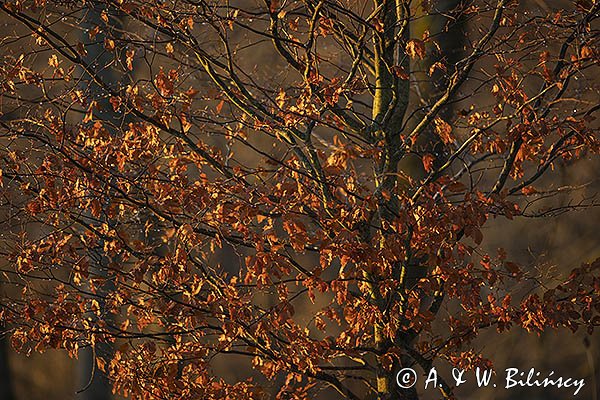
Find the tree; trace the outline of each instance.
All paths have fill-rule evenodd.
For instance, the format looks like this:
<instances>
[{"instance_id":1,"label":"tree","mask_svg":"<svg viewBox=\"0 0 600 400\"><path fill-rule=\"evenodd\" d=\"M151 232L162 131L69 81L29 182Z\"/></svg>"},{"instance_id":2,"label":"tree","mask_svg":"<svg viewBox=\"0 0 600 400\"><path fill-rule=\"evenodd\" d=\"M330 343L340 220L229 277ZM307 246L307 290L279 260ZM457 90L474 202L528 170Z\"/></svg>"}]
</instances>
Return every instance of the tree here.
<instances>
[{"instance_id":1,"label":"tree","mask_svg":"<svg viewBox=\"0 0 600 400\"><path fill-rule=\"evenodd\" d=\"M600 322L600 260L580 266L554 284L512 261L503 249L494 254L482 251L483 229L490 218L543 217L596 205L594 198L576 202L584 181L558 189L551 180L554 166L598 155L598 94L597 1L566 2L562 9L523 13L516 1L410 2L403 0L201 1L13 1L0 5L9 28L2 42L0 113L3 238L3 285L10 287L2 302L1 320L12 328L12 344L21 351L63 348L75 357L83 346L93 349L97 369L108 374L116 392L135 399L312 398L325 389L327 398L418 399L417 390L399 390L395 373L410 365L426 371L436 362L469 368L490 363L469 345L483 330L507 331L516 325L535 333L558 327L593 330ZM235 383L214 374L214 363L227 358L256 372ZM105 343L114 343L115 354L94 351ZM437 18L429 30L419 26L420 18ZM454 397L445 380L440 390L444 398ZM238 265L219 265L223 253ZM102 44L103 54L88 56Z\"/></svg>"},{"instance_id":2,"label":"tree","mask_svg":"<svg viewBox=\"0 0 600 400\"><path fill-rule=\"evenodd\" d=\"M10 400L14 400L14 395L12 387L12 382L8 356L10 349L6 334L3 333L0 339L0 393L3 399Z\"/></svg>"}]
</instances>

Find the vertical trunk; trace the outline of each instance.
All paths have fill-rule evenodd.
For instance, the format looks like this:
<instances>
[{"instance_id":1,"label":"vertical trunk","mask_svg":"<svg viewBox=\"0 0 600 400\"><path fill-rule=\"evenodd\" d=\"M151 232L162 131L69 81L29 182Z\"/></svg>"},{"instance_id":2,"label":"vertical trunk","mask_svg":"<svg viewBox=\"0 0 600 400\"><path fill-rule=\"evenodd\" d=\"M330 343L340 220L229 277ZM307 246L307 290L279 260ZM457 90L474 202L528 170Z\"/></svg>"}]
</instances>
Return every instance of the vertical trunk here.
<instances>
[{"instance_id":1,"label":"vertical trunk","mask_svg":"<svg viewBox=\"0 0 600 400\"><path fill-rule=\"evenodd\" d=\"M0 399L5 400L14 400L15 398L13 390L9 360L10 344L8 339L8 335L4 333L2 329L0 329Z\"/></svg>"},{"instance_id":2,"label":"vertical trunk","mask_svg":"<svg viewBox=\"0 0 600 400\"><path fill-rule=\"evenodd\" d=\"M94 353L90 348L86 348L79 351L78 384L78 389L83 388L77 396L77 400L110 400L112 397L111 385L106 375L101 371L93 367L95 360ZM98 344L96 350L99 354L112 353L112 346L105 344Z\"/></svg>"},{"instance_id":3,"label":"vertical trunk","mask_svg":"<svg viewBox=\"0 0 600 400\"><path fill-rule=\"evenodd\" d=\"M411 67L414 83L414 98L412 102L417 107L425 107L425 111L441 94L446 88L448 84L446 76L451 74L453 67L463 58L465 42L464 22L460 16L456 22L446 17L463 2L460 0L441 0L443 1L432 2L429 10L423 11L420 6L415 9L415 17L411 25L411 37L419 39L428 31L430 37L434 37L437 47L430 43L426 45L427 56L422 60L414 60ZM444 156L443 144L432 128L425 131L417 140L416 150L421 155L428 153L435 155L435 166L443 164ZM424 179L425 173L421 158L417 155L409 155L402 160L399 168L413 179ZM445 120L453 113L452 106L448 105L438 115ZM434 68L430 76L430 69L438 60L447 66L447 72ZM417 112L415 121L407 121L410 129L425 112Z\"/></svg>"},{"instance_id":4,"label":"vertical trunk","mask_svg":"<svg viewBox=\"0 0 600 400\"><path fill-rule=\"evenodd\" d=\"M385 158L378 167L376 173L377 194L383 191L391 191L397 183L397 173L401 171L412 179L417 181L424 177L424 173L421 157L407 156L400 152L400 132L409 102L409 81L398 79L389 68L398 65L406 71L413 69L413 76L418 83L417 93L421 104L411 101L417 106L431 103L445 87L446 82L443 74L436 71L429 77L429 68L437 61L445 61L449 69L460 59L464 38L460 23L455 23L448 29L447 25L449 21L446 15L459 5L460 0L447 0L435 2L435 9L429 10L426 16L418 15L418 9L410 10L408 1L400 0L375 0L375 7L381 8L381 15L383 19L383 30L376 35L374 44L375 90L372 114L377 138L384 140L386 145ZM407 400L418 400L419 396L415 388L402 389L396 384L395 375L403 366L412 366L415 361L404 355L389 372L378 365L376 383L378 400L396 399ZM421 38L426 29L436 39L440 47L441 53L429 48L426 58L409 66L409 58L404 50L404 46L409 38ZM419 266L423 260L408 259L404 265L396 265L393 272L407 290L425 273L425 269ZM424 153L433 153L440 162L444 159L443 144L432 129L418 138L417 150ZM393 345L401 344L411 346L415 335L399 334L394 343L383 334L383 325L375 325L374 330L375 345L378 351L383 354ZM380 199L380 212L378 217L381 222L391 217L398 206L392 196L391 200ZM372 299L377 303L377 288L372 288ZM418 16L410 26L410 36L408 22L414 14ZM448 108L440 114L442 118L450 113L452 109Z\"/></svg>"},{"instance_id":5,"label":"vertical trunk","mask_svg":"<svg viewBox=\"0 0 600 400\"><path fill-rule=\"evenodd\" d=\"M113 355L114 351L113 345L108 343L98 343L95 349L88 348L80 350L78 372L78 387L80 391L77 396L77 400L112 400L112 387L107 375L95 366L97 356L109 362ZM102 37L106 33L102 32L96 36L95 43L84 46L87 53L84 58L87 64L92 66L95 75L108 85L115 89L122 85L128 74L115 71L114 55L104 49ZM125 126L129 122L127 116L115 112L110 102L110 94L103 88L93 81L91 77L82 71L83 78L81 87L91 98L97 102L100 111L94 114L95 118L101 120L109 131ZM106 283L98 290L100 307L107 316L103 317L109 326L112 322L105 307L105 302L100 300L114 289L108 273L108 266L110 262L118 262L118 260L110 260L99 251L96 256L96 262L90 266L90 275L102 278L107 278ZM104 26L102 19L102 10L108 6L98 2L90 2L84 10L82 25L82 42L90 42L88 32L92 30L97 26ZM122 17L118 18L113 15L109 15L109 21L115 35L121 34Z\"/></svg>"},{"instance_id":6,"label":"vertical trunk","mask_svg":"<svg viewBox=\"0 0 600 400\"><path fill-rule=\"evenodd\" d=\"M375 35L374 46L375 90L373 102L372 118L375 128L376 139L384 140L386 149L383 160L377 167L375 180L377 187L376 192L380 204L378 217L380 222L389 219L398 205L395 200L387 201L383 193L393 189L396 181L396 171L398 162L401 157L400 148L400 127L408 105L409 95L409 82L398 78L392 70L399 65L405 70L409 70L408 59L403 48L399 43L405 42L408 36L408 22L410 14L408 4L403 0L375 0L375 7L381 9L380 15L383 20L383 29ZM381 400L396 398L407 394L398 392L394 380L393 373L384 369L382 365L378 365L376 375L377 398ZM385 336L383 324L375 324L374 333L375 346L380 354L385 353L392 345L391 340ZM382 311L385 306L376 284L371 289L371 297ZM413 397L400 397L409 400ZM371 281L374 277L365 277Z\"/></svg>"}]
</instances>

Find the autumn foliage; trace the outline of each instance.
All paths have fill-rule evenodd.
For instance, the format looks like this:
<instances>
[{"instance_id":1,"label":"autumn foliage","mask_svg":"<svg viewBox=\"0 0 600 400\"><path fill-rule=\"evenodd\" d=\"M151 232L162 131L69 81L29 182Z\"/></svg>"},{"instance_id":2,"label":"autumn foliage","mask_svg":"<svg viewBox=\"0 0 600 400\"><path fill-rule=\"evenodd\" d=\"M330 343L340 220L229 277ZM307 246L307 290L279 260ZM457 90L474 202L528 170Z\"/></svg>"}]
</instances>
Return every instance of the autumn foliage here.
<instances>
[{"instance_id":1,"label":"autumn foliage","mask_svg":"<svg viewBox=\"0 0 600 400\"><path fill-rule=\"evenodd\" d=\"M469 344L484 330L507 331L516 326L537 333L558 326L591 331L600 324L600 261L590 261L548 285L535 272L517 264L502 248L494 253L483 251L484 229L491 219L541 218L596 205L593 198L579 201L582 181L560 188L551 180L555 169L598 157L598 34L599 2L593 1L558 2L562 8L525 13L517 1L363 1L347 0L261 1L9 0L0 5L5 34L0 40L0 196L2 277L0 316L15 348L23 352L63 348L75 358L81 348L111 343L114 352L96 353L97 370L108 375L117 393L135 399L288 399L337 398L417 399L416 391L398 391L393 375L404 365L426 369L435 362L468 368L489 363ZM245 371L244 378L234 382L215 372L216 364ZM451 399L450 387L440 394Z\"/></svg>"}]
</instances>

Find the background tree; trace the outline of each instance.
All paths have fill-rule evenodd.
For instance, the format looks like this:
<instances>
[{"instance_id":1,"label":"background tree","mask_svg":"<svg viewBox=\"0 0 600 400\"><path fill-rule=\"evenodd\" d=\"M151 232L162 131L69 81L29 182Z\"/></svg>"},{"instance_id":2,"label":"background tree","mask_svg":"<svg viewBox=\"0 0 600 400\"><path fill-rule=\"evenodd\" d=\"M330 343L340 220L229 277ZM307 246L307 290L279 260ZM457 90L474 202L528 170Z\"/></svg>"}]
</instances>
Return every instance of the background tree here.
<instances>
[{"instance_id":1,"label":"background tree","mask_svg":"<svg viewBox=\"0 0 600 400\"><path fill-rule=\"evenodd\" d=\"M400 368L449 364L465 368L490 364L471 343L484 330L506 331L515 326L539 333L549 328L592 329L600 323L598 260L559 277L514 263L504 249L489 254L481 246L488 219L542 217L596 205L594 198L584 196L588 181L574 181L559 188L552 180L555 166L595 156L599 150L595 114L598 108L597 2L564 3L564 9L524 14L516 1L478 2L339 1L119 1L5 1L0 7L11 27L2 44L0 123L3 222L8 228L2 238L5 292L0 317L11 328L13 345L21 351L63 348L75 357L84 346L93 350L97 370L107 374L119 394L135 398L338 398L417 399L418 390L400 390L394 379ZM216 373L227 361L256 370L233 382ZM444 399L454 396L446 380L440 390ZM115 353L94 351L110 342Z\"/></svg>"},{"instance_id":2,"label":"background tree","mask_svg":"<svg viewBox=\"0 0 600 400\"><path fill-rule=\"evenodd\" d=\"M12 400L14 399L14 395L12 385L11 373L9 365L8 356L10 349L6 334L4 334L0 339L0 394L3 399Z\"/></svg>"}]
</instances>

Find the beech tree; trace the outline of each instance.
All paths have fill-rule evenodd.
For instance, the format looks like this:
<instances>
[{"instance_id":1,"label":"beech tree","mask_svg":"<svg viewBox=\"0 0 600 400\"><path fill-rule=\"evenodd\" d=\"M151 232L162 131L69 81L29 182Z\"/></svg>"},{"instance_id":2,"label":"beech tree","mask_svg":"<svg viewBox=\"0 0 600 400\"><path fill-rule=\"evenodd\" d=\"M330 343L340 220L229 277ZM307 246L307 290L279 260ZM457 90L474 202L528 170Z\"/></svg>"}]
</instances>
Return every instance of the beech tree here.
<instances>
[{"instance_id":1,"label":"beech tree","mask_svg":"<svg viewBox=\"0 0 600 400\"><path fill-rule=\"evenodd\" d=\"M600 261L589 260L553 284L513 261L507 251L484 252L482 228L493 218L546 217L596 205L594 198L582 197L585 181L559 187L553 183L553 169L598 156L598 124L598 1L578 0L527 13L517 1L299 0L95 0L79 1L9 0L0 4L4 34L0 40L0 139L2 290L0 317L15 349L25 352L61 348L75 358L83 348L91 349L95 364L91 373L107 376L117 394L134 399L293 399L330 398L419 399L417 389L399 389L395 374L405 366L426 372L433 364L472 368L492 363L472 347L472 340L485 330L505 332L516 326L536 334L557 327L592 330L600 324ZM247 376L234 383L215 372L215 363L228 361ZM451 380L441 378L440 396L453 399Z\"/></svg>"}]
</instances>

